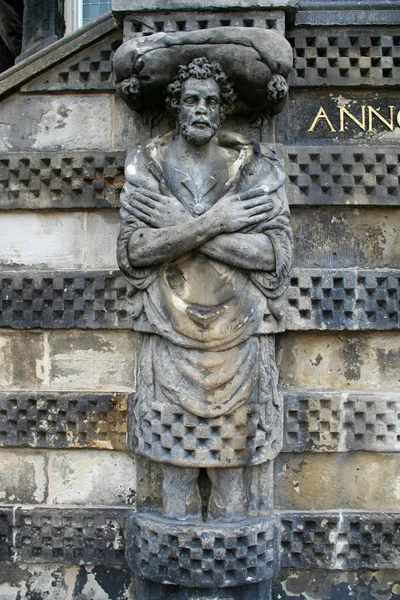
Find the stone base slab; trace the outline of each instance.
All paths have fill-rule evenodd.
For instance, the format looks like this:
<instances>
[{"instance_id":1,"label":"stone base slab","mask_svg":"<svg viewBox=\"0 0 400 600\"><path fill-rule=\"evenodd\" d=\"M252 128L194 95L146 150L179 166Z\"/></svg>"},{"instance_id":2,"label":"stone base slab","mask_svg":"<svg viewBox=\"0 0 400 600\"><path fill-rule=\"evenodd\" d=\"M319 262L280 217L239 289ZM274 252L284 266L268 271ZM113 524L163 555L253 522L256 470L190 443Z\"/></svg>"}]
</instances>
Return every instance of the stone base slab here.
<instances>
[{"instance_id":1,"label":"stone base slab","mask_svg":"<svg viewBox=\"0 0 400 600\"><path fill-rule=\"evenodd\" d=\"M139 576L156 582L197 588L230 587L257 583L271 578L279 571L279 528L277 519L272 517L249 520L242 523L220 523L192 525L162 518L147 514L136 513L127 520L127 561L132 570Z\"/></svg>"}]
</instances>

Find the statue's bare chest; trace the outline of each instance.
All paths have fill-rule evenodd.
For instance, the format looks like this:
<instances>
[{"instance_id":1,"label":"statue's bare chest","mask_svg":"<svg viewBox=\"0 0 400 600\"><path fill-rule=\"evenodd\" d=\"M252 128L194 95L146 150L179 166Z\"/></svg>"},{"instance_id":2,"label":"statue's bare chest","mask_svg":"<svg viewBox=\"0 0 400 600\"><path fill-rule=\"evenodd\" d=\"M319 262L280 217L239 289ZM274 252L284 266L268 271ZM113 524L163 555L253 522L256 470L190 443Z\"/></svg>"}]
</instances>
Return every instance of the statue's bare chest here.
<instances>
[{"instance_id":1,"label":"statue's bare chest","mask_svg":"<svg viewBox=\"0 0 400 600\"><path fill-rule=\"evenodd\" d=\"M164 173L168 182L172 192L185 204L191 208L197 204L201 204L207 209L211 207L226 191L226 183L228 179L228 166L225 161L220 159L212 163L196 163L192 161L183 162L172 159L164 161Z\"/></svg>"}]
</instances>

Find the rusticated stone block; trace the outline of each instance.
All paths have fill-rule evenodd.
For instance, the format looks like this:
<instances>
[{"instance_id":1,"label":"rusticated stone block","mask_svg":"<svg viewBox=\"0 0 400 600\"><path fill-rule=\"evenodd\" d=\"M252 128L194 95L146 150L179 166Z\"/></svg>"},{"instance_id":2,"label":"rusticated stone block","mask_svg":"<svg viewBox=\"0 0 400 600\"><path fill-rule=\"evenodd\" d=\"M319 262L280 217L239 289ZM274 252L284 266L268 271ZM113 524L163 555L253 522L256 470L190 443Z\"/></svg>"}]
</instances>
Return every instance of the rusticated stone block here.
<instances>
[{"instance_id":1,"label":"rusticated stone block","mask_svg":"<svg viewBox=\"0 0 400 600\"><path fill-rule=\"evenodd\" d=\"M328 270L296 269L293 274L287 296L289 306L288 319L288 329L397 329L400 325L400 271L380 270L368 270L344 269Z\"/></svg>"},{"instance_id":2,"label":"rusticated stone block","mask_svg":"<svg viewBox=\"0 0 400 600\"><path fill-rule=\"evenodd\" d=\"M322 392L304 392L300 391L296 393L285 393L284 398L284 437L283 452L303 452L307 450L330 451L337 451L339 447L340 425L341 395L337 393Z\"/></svg>"},{"instance_id":3,"label":"rusticated stone block","mask_svg":"<svg viewBox=\"0 0 400 600\"><path fill-rule=\"evenodd\" d=\"M335 332L286 332L279 340L278 360L283 387L360 390L370 390L383 389L390 391L399 387L399 376L400 336L395 332Z\"/></svg>"},{"instance_id":4,"label":"rusticated stone block","mask_svg":"<svg viewBox=\"0 0 400 600\"><path fill-rule=\"evenodd\" d=\"M21 151L60 150L65 151L85 148L90 157L92 150L108 150L113 147L112 142L112 119L113 97L109 94L83 94L46 95L14 95L2 101L2 122L0 128L0 152ZM99 114L101 118L101 127L99 123Z\"/></svg>"},{"instance_id":5,"label":"rusticated stone block","mask_svg":"<svg viewBox=\"0 0 400 600\"><path fill-rule=\"evenodd\" d=\"M400 451L400 394L379 393L373 394L359 393L349 394L343 403L342 412L342 430L343 444L346 449L380 451Z\"/></svg>"},{"instance_id":6,"label":"rusticated stone block","mask_svg":"<svg viewBox=\"0 0 400 600\"><path fill-rule=\"evenodd\" d=\"M87 328L131 328L133 323L127 312L127 283L119 272L78 272L71 271L56 273L5 273L0 281L0 323L2 327L11 326L21 328L69 328L74 327Z\"/></svg>"},{"instance_id":7,"label":"rusticated stone block","mask_svg":"<svg viewBox=\"0 0 400 600\"><path fill-rule=\"evenodd\" d=\"M400 565L400 518L398 514L341 512L327 513L306 513L282 513L282 566L286 567L309 568L348 569L373 568L390 568L398 569Z\"/></svg>"},{"instance_id":8,"label":"rusticated stone block","mask_svg":"<svg viewBox=\"0 0 400 600\"><path fill-rule=\"evenodd\" d=\"M0 331L0 389L23 389L34 390L40 388L44 377L44 365L43 361L44 355L43 334L38 332L12 332Z\"/></svg>"},{"instance_id":9,"label":"rusticated stone block","mask_svg":"<svg viewBox=\"0 0 400 600\"><path fill-rule=\"evenodd\" d=\"M281 545L282 549L281 560L282 567L290 566L295 567L307 568L312 566L321 568L334 563L335 545L337 541L340 516L339 514L331 514L328 516L322 513L314 513L310 512L305 514L293 513L282 513L281 518Z\"/></svg>"},{"instance_id":10,"label":"rusticated stone block","mask_svg":"<svg viewBox=\"0 0 400 600\"><path fill-rule=\"evenodd\" d=\"M400 499L400 492L398 483L400 475L400 454L378 453L313 453L291 454L281 453L275 462L275 477L274 482L275 506L282 510L334 510L338 509L388 511L398 510Z\"/></svg>"},{"instance_id":11,"label":"rusticated stone block","mask_svg":"<svg viewBox=\"0 0 400 600\"><path fill-rule=\"evenodd\" d=\"M120 190L125 181L123 172L125 156L125 151L70 151L61 150L57 151L40 151L27 154L19 152L3 153L0 157L0 190L1 210L57 208L79 208L110 207L118 204Z\"/></svg>"},{"instance_id":12,"label":"rusticated stone block","mask_svg":"<svg viewBox=\"0 0 400 600\"><path fill-rule=\"evenodd\" d=\"M111 565L124 563L124 530L126 514L126 509L72 509L68 508L56 509L46 508L31 509L16 508L14 512L14 561L33 563L40 562L62 562L72 564L104 564Z\"/></svg>"},{"instance_id":13,"label":"rusticated stone block","mask_svg":"<svg viewBox=\"0 0 400 600\"><path fill-rule=\"evenodd\" d=\"M48 387L53 390L74 390L78 389L92 391L110 389L118 391L131 391L135 385L135 333L131 331L106 331L88 332L76 330L67 332L55 331L48 334L50 370Z\"/></svg>"},{"instance_id":14,"label":"rusticated stone block","mask_svg":"<svg viewBox=\"0 0 400 600\"><path fill-rule=\"evenodd\" d=\"M139 576L159 582L199 588L235 586L254 583L271 578L277 572L279 563L279 535L276 518L255 519L244 523L223 524L219 523L194 525L185 524L144 514L136 513L127 521L127 559L130 566Z\"/></svg>"},{"instance_id":15,"label":"rusticated stone block","mask_svg":"<svg viewBox=\"0 0 400 600\"><path fill-rule=\"evenodd\" d=\"M319 30L302 28L287 32L287 37L293 47L294 55L294 68L288 82L290 86L352 86L395 85L400 75L399 61L400 57L400 30L386 32L365 29L333 28Z\"/></svg>"},{"instance_id":16,"label":"rusticated stone block","mask_svg":"<svg viewBox=\"0 0 400 600\"><path fill-rule=\"evenodd\" d=\"M44 452L34 451L14 451L10 449L0 449L0 479L1 483L0 496L0 502L4 502L8 504L32 504L45 503L47 499L48 488L47 458Z\"/></svg>"},{"instance_id":17,"label":"rusticated stone block","mask_svg":"<svg viewBox=\"0 0 400 600\"><path fill-rule=\"evenodd\" d=\"M391 146L366 146L357 144L357 146L330 145L326 146L293 146L283 147L281 151L284 157L288 175L288 183L287 187L289 202L293 204L327 204L398 205L398 185L400 172L398 148ZM400 55L400 45L398 49Z\"/></svg>"},{"instance_id":18,"label":"rusticated stone block","mask_svg":"<svg viewBox=\"0 0 400 600\"><path fill-rule=\"evenodd\" d=\"M291 219L295 241L294 254L294 264L296 268L346 269L353 268L356 264L358 269L368 269L371 274L373 270L397 268L400 264L400 248L398 242L400 234L400 208L365 207L361 208L355 206L341 207L331 206L291 206Z\"/></svg>"},{"instance_id":19,"label":"rusticated stone block","mask_svg":"<svg viewBox=\"0 0 400 600\"><path fill-rule=\"evenodd\" d=\"M97 505L120 506L134 503L136 492L136 477L135 462L133 456L125 452L89 450L79 449L81 450L55 451L48 452L49 490L46 504L71 505Z\"/></svg>"},{"instance_id":20,"label":"rusticated stone block","mask_svg":"<svg viewBox=\"0 0 400 600\"><path fill-rule=\"evenodd\" d=\"M126 395L121 393L43 392L0 392L0 446L11 446L49 448L83 448L126 449Z\"/></svg>"},{"instance_id":21,"label":"rusticated stone block","mask_svg":"<svg viewBox=\"0 0 400 600\"><path fill-rule=\"evenodd\" d=\"M2 243L0 249L0 267L8 269L25 269L29 266L35 270L48 269L78 269L84 267L84 213L44 213L23 211L17 215L13 212L6 212L1 215L1 229Z\"/></svg>"},{"instance_id":22,"label":"rusticated stone block","mask_svg":"<svg viewBox=\"0 0 400 600\"><path fill-rule=\"evenodd\" d=\"M336 452L351 451L400 452L400 394L396 392L376 392L372 393L362 392L355 393L311 390L303 391L285 393L284 412L285 416L283 452L303 452L309 450L321 452L325 451Z\"/></svg>"}]
</instances>

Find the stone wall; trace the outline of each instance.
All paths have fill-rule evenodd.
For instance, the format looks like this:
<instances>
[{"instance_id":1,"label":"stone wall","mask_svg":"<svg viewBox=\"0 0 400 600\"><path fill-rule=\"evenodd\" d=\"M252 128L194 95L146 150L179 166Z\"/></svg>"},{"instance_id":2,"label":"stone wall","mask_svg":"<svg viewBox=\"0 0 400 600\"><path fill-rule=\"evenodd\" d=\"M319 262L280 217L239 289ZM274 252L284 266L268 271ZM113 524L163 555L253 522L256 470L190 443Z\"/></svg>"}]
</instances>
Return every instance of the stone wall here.
<instances>
[{"instance_id":1,"label":"stone wall","mask_svg":"<svg viewBox=\"0 0 400 600\"><path fill-rule=\"evenodd\" d=\"M0 428L0 597L9 600L134 600L133 582L124 559L125 516L135 504L135 463L126 448L126 409L135 384L135 337L127 307L127 288L116 266L115 245L118 228L118 201L126 150L139 136L150 137L167 126L143 127L113 92L110 61L123 36L111 17L104 17L85 29L85 34L57 43L0 78L5 90L1 98L0 141ZM400 598L400 438L399 233L399 112L400 28L395 25L399 10L336 10L333 2L328 10L300 9L294 22L287 13L286 34L293 46L295 58L290 99L276 129L277 152L285 161L296 242L295 265L288 294L288 331L280 336L277 350L285 402L284 448L275 465L275 505L282 517L282 572L274 586L274 599ZM220 9L222 14L187 12L186 16L138 14L130 25L139 31L185 27L237 24L283 28L283 12L268 18L260 9L235 12ZM256 138L273 140L271 123L249 123L237 118L229 126Z\"/></svg>"}]
</instances>

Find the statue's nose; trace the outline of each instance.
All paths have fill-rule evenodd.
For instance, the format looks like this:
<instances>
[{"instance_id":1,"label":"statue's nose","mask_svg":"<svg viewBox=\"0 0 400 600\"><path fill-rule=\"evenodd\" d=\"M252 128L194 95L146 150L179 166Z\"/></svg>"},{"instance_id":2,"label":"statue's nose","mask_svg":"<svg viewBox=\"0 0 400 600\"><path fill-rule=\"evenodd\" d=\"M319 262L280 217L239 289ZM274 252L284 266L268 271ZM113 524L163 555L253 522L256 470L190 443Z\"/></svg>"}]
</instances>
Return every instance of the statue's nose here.
<instances>
[{"instance_id":1,"label":"statue's nose","mask_svg":"<svg viewBox=\"0 0 400 600\"><path fill-rule=\"evenodd\" d=\"M205 99L199 99L196 110L197 113L204 114L207 112L207 107Z\"/></svg>"}]
</instances>

